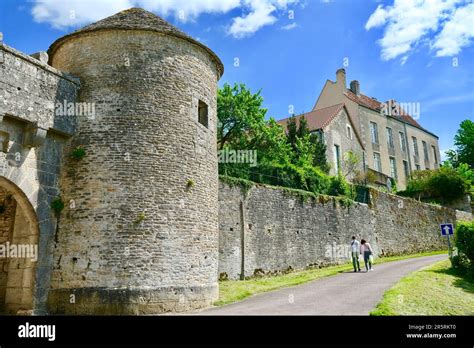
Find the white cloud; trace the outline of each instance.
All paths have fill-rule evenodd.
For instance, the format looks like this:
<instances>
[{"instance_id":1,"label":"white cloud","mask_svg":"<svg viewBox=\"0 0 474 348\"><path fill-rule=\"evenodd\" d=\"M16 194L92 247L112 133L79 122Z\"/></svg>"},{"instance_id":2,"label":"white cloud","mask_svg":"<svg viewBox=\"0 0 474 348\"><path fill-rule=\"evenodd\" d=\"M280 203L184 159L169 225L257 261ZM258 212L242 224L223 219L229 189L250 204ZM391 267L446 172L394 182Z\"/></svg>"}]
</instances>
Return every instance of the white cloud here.
<instances>
[{"instance_id":1,"label":"white cloud","mask_svg":"<svg viewBox=\"0 0 474 348\"><path fill-rule=\"evenodd\" d=\"M273 24L278 20L277 16L279 11L286 10L289 4L296 4L300 0L158 0L37 0L33 0L32 14L35 21L41 23L50 23L54 28L64 29L88 24L99 20L131 7L141 7L162 16L173 16L182 21L194 20L203 13L214 14L226 14L233 10L240 9L246 14L233 18L231 23L228 27L228 33L236 38L251 36L262 27Z\"/></svg>"},{"instance_id":2,"label":"white cloud","mask_svg":"<svg viewBox=\"0 0 474 348\"><path fill-rule=\"evenodd\" d=\"M55 28L64 28L92 23L118 12L124 10L133 6L129 0L84 0L80 1L62 0L37 0L32 9L32 14L35 21L41 23L49 23Z\"/></svg>"},{"instance_id":3,"label":"white cloud","mask_svg":"<svg viewBox=\"0 0 474 348\"><path fill-rule=\"evenodd\" d=\"M365 26L366 31L380 27L384 27L384 35L378 42L382 49L380 57L384 60L390 60L402 56L405 61L409 53L421 43L430 42L430 34L435 34L442 28L432 47L438 50L437 55L450 55L458 53L462 47L467 46L473 34L472 17L472 4L466 6L467 0L395 0L393 6L387 6L379 5L369 18Z\"/></svg>"},{"instance_id":4,"label":"white cloud","mask_svg":"<svg viewBox=\"0 0 474 348\"><path fill-rule=\"evenodd\" d=\"M288 24L286 25L281 27L281 29L286 30L292 30L298 27L297 23L296 22L292 22L294 23Z\"/></svg>"},{"instance_id":5,"label":"white cloud","mask_svg":"<svg viewBox=\"0 0 474 348\"><path fill-rule=\"evenodd\" d=\"M297 3L299 0L243 0L244 7L248 8L250 12L243 16L234 18L232 24L228 30L229 34L236 38L242 38L253 35L258 30L265 26L273 24L277 21L275 14L278 10L286 10L289 4Z\"/></svg>"},{"instance_id":6,"label":"white cloud","mask_svg":"<svg viewBox=\"0 0 474 348\"><path fill-rule=\"evenodd\" d=\"M450 21L446 23L442 31L436 38L432 48L437 49L436 56L440 57L445 56L453 56L458 54L464 46L468 46L471 42L471 40L474 36L474 2L464 7L458 8L455 12Z\"/></svg>"},{"instance_id":7,"label":"white cloud","mask_svg":"<svg viewBox=\"0 0 474 348\"><path fill-rule=\"evenodd\" d=\"M388 15L388 11L386 11L383 7L383 5L379 5L367 22L365 26L366 30L370 30L372 28L377 27L382 25L386 22Z\"/></svg>"},{"instance_id":8,"label":"white cloud","mask_svg":"<svg viewBox=\"0 0 474 348\"><path fill-rule=\"evenodd\" d=\"M204 13L226 13L240 6L241 4L241 0L200 0L196 1L188 0L130 0L136 6L141 7L149 11L155 12L165 16L172 14L177 18L183 21L187 21L189 19L193 19Z\"/></svg>"}]
</instances>

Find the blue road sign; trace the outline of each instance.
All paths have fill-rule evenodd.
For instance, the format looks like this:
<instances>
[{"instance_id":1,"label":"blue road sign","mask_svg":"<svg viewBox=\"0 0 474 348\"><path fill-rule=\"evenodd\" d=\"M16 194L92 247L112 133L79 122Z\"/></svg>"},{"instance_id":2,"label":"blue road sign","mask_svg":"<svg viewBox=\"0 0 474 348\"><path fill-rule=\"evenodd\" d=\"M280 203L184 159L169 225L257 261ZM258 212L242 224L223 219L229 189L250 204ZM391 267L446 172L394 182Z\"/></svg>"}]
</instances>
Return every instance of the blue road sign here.
<instances>
[{"instance_id":1,"label":"blue road sign","mask_svg":"<svg viewBox=\"0 0 474 348\"><path fill-rule=\"evenodd\" d=\"M447 224L442 224L440 225L441 231L441 233L443 236L447 236L454 235L454 229L453 224L449 223Z\"/></svg>"}]
</instances>

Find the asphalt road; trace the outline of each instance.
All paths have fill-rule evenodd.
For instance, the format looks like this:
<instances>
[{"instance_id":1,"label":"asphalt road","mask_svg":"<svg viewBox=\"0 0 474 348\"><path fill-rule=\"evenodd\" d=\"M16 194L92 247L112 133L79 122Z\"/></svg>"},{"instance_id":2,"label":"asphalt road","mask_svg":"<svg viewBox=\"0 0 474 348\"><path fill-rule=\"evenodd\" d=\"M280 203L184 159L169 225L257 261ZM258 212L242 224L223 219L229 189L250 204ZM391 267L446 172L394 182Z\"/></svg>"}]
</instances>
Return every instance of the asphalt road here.
<instances>
[{"instance_id":1,"label":"asphalt road","mask_svg":"<svg viewBox=\"0 0 474 348\"><path fill-rule=\"evenodd\" d=\"M236 303L222 307L216 307L197 313L201 315L368 315L381 300L384 292L389 289L402 278L412 272L439 261L447 259L447 255L436 255L374 265L374 271L366 273L365 269L359 273L349 272L317 280L301 285L274 291L257 295Z\"/></svg>"}]
</instances>

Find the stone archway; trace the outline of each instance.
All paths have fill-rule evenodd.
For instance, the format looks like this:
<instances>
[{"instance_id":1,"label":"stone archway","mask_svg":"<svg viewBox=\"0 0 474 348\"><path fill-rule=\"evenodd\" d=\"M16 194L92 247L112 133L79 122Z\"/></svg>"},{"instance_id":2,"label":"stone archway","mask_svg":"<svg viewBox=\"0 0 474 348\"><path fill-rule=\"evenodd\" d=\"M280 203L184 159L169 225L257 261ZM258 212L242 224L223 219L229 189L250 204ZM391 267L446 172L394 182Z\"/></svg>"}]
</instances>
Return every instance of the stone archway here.
<instances>
[{"instance_id":1,"label":"stone archway","mask_svg":"<svg viewBox=\"0 0 474 348\"><path fill-rule=\"evenodd\" d=\"M20 188L4 177L0 177L0 313L9 314L31 314L34 308L34 301L36 270L38 255L39 227L36 214L29 200Z\"/></svg>"}]
</instances>

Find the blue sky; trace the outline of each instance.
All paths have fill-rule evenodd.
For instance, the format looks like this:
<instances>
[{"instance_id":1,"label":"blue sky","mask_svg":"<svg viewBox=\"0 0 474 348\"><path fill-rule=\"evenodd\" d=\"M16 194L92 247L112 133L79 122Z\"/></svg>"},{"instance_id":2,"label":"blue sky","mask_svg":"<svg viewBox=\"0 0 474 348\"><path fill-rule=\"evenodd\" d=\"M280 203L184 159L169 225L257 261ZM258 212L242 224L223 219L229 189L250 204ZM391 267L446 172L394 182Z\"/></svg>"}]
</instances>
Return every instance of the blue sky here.
<instances>
[{"instance_id":1,"label":"blue sky","mask_svg":"<svg viewBox=\"0 0 474 348\"><path fill-rule=\"evenodd\" d=\"M0 31L6 44L27 53L46 50L53 41L71 31L131 6L140 6L158 14L210 47L222 58L226 71L220 83L244 83L255 91L261 89L269 115L277 119L288 117L289 106L293 105L296 113L310 111L327 79L335 80L335 70L344 66L347 73L347 82L358 79L363 93L383 101L393 98L400 102L420 102L421 112L418 122L439 136L441 151L452 147L454 135L462 119L474 119L474 4L467 0L395 1L329 0L145 0L52 0L24 1L2 0L0 4ZM240 66L234 65L237 58Z\"/></svg>"}]
</instances>

